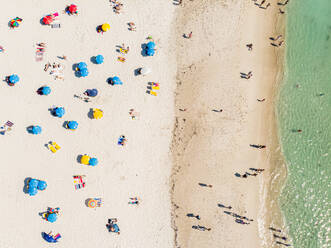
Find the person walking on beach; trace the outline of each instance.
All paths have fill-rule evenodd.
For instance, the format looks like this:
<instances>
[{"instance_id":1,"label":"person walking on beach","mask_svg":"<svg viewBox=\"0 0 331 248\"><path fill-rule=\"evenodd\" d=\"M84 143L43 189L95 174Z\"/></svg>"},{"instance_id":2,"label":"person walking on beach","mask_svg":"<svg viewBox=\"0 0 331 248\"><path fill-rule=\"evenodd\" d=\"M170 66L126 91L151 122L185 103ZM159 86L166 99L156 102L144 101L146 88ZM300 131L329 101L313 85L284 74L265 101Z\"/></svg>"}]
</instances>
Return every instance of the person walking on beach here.
<instances>
[{"instance_id":1,"label":"person walking on beach","mask_svg":"<svg viewBox=\"0 0 331 248\"><path fill-rule=\"evenodd\" d=\"M270 230L278 232L282 232L281 231L280 229L272 228L274 227L269 227Z\"/></svg>"},{"instance_id":2,"label":"person walking on beach","mask_svg":"<svg viewBox=\"0 0 331 248\"><path fill-rule=\"evenodd\" d=\"M208 185L204 183L198 183L199 185L203 187L207 187L212 188L212 185Z\"/></svg>"},{"instance_id":3,"label":"person walking on beach","mask_svg":"<svg viewBox=\"0 0 331 248\"><path fill-rule=\"evenodd\" d=\"M192 228L200 231L207 231L205 230L210 231L211 229L212 228L207 228L203 226L197 225L198 226L195 225L193 226L192 227Z\"/></svg>"},{"instance_id":4,"label":"person walking on beach","mask_svg":"<svg viewBox=\"0 0 331 248\"><path fill-rule=\"evenodd\" d=\"M193 32L191 31L188 35L184 34L184 37L188 39L190 39L192 36Z\"/></svg>"},{"instance_id":5,"label":"person walking on beach","mask_svg":"<svg viewBox=\"0 0 331 248\"><path fill-rule=\"evenodd\" d=\"M218 110L214 109L211 111L215 112L219 112L219 113L223 112L223 109Z\"/></svg>"},{"instance_id":6,"label":"person walking on beach","mask_svg":"<svg viewBox=\"0 0 331 248\"><path fill-rule=\"evenodd\" d=\"M200 220L200 216L198 215L194 215L193 213L189 213L185 216L190 217L192 217L197 219Z\"/></svg>"},{"instance_id":7,"label":"person walking on beach","mask_svg":"<svg viewBox=\"0 0 331 248\"><path fill-rule=\"evenodd\" d=\"M233 208L230 206L226 206L222 204L221 205L219 202L218 207L224 208L231 209Z\"/></svg>"},{"instance_id":8,"label":"person walking on beach","mask_svg":"<svg viewBox=\"0 0 331 248\"><path fill-rule=\"evenodd\" d=\"M253 49L253 45L251 42L250 44L246 44L246 46L248 49L248 51L252 51Z\"/></svg>"}]
</instances>

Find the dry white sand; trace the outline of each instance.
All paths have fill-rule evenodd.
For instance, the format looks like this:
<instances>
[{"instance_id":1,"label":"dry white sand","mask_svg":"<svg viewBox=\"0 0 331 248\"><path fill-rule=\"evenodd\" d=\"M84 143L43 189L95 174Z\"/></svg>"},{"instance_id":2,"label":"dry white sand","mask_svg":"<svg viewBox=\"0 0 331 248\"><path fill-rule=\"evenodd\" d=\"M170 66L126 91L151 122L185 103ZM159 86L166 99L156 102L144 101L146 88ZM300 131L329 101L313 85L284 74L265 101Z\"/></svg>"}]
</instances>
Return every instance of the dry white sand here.
<instances>
[{"instance_id":1,"label":"dry white sand","mask_svg":"<svg viewBox=\"0 0 331 248\"><path fill-rule=\"evenodd\" d=\"M175 9L171 1L136 0L122 1L125 7L120 15L114 14L108 0L80 1L48 0L40 1L34 0L28 1L12 0L2 4L0 11L0 44L7 50L0 56L1 78L14 73L20 75L20 82L12 88L4 82L0 85L1 124L9 120L15 123L13 130L0 138L1 155L0 180L1 210L0 247L49 247L41 237L41 232L60 232L62 237L56 247L173 247L173 232L170 226L169 178L171 166L169 147L173 125L173 103L174 81L176 64L171 36L171 24ZM32 197L23 193L24 180L29 177L45 180L49 188ZM56 80L42 69L47 61L63 63L65 81ZM141 45L149 34L159 41L155 57L141 57ZM54 29L40 24L41 16L59 11L62 28ZM89 88L98 88L100 97L91 103L83 102L73 97ZM39 216L48 207L60 207L62 214L55 223L48 223ZM75 77L71 65L81 61L87 62L90 75L84 79ZM99 158L99 165L94 168L79 164L76 157L85 153ZM116 46L123 43L131 47L124 64L117 61ZM110 217L118 218L121 234L108 233L105 226ZM95 210L86 207L84 201L91 197L102 197L105 205ZM47 46L43 62L35 62L36 42L46 42ZM80 190L74 190L72 175L86 175L87 187ZM145 94L147 82L156 81L161 84L158 97ZM65 107L66 113L62 119L51 116L48 110L52 105ZM90 120L87 114L94 106L105 111L102 120ZM72 3L78 4L79 16L70 16L62 13L66 5ZM141 66L150 66L153 72L145 77L134 77L134 70ZM8 21L17 16L23 18L23 22L19 28L11 31L7 25ZM79 128L73 132L62 127L65 120L75 120L79 122ZM117 74L124 83L121 87L106 84L106 79ZM44 145L50 141L55 141L63 148L53 155ZM53 88L50 96L39 96L35 91L44 84ZM39 124L44 131L39 135L27 134L26 127ZM91 63L89 58L101 53L106 59L102 66ZM111 25L111 30L103 34L96 33L96 26L106 22ZM131 107L140 112L140 120L131 121L128 112ZM142 202L138 207L128 205L129 197L139 196ZM117 139L123 133L129 140L125 147L117 146ZM137 32L128 31L126 22L136 22ZM62 61L55 57L66 54L68 61Z\"/></svg>"}]
</instances>

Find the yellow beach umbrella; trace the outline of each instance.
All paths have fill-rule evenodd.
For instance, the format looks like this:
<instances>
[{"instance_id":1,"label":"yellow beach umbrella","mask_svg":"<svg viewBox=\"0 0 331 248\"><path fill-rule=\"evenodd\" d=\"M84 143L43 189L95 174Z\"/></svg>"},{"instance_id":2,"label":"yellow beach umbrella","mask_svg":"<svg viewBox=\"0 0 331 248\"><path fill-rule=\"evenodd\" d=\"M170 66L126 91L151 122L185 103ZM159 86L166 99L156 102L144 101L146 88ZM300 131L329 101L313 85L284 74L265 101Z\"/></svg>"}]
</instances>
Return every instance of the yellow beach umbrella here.
<instances>
[{"instance_id":1,"label":"yellow beach umbrella","mask_svg":"<svg viewBox=\"0 0 331 248\"><path fill-rule=\"evenodd\" d=\"M105 32L109 30L110 29L110 25L107 23L103 23L105 24L102 24L101 28L103 32Z\"/></svg>"},{"instance_id":2,"label":"yellow beach umbrella","mask_svg":"<svg viewBox=\"0 0 331 248\"><path fill-rule=\"evenodd\" d=\"M93 112L93 116L95 119L99 119L103 117L103 111L99 109L94 109Z\"/></svg>"},{"instance_id":3,"label":"yellow beach umbrella","mask_svg":"<svg viewBox=\"0 0 331 248\"><path fill-rule=\"evenodd\" d=\"M87 165L89 164L90 157L87 155L83 155L81 158L81 163Z\"/></svg>"}]
</instances>

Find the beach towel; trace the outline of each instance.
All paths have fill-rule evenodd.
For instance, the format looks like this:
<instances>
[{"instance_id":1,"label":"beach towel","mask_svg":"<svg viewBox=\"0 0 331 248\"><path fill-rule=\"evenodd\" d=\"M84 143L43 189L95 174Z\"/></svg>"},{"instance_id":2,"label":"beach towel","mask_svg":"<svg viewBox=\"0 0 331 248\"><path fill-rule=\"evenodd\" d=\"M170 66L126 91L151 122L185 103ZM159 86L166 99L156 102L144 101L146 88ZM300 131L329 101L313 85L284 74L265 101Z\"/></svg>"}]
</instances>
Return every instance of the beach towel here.
<instances>
[{"instance_id":1,"label":"beach towel","mask_svg":"<svg viewBox=\"0 0 331 248\"><path fill-rule=\"evenodd\" d=\"M11 127L15 124L10 121L8 121L4 124L8 126L9 127Z\"/></svg>"}]
</instances>

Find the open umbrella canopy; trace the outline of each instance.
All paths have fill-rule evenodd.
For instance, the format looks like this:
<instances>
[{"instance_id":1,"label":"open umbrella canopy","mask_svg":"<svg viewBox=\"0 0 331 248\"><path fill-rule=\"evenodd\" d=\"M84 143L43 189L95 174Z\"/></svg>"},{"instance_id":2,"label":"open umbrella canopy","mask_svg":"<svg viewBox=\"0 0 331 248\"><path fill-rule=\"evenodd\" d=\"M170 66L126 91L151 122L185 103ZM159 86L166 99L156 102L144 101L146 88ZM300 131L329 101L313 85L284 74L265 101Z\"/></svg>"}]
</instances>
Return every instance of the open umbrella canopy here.
<instances>
[{"instance_id":1,"label":"open umbrella canopy","mask_svg":"<svg viewBox=\"0 0 331 248\"><path fill-rule=\"evenodd\" d=\"M15 18L10 21L10 26L14 28L16 27L20 27L19 26L22 21L22 19L17 17Z\"/></svg>"},{"instance_id":2,"label":"open umbrella canopy","mask_svg":"<svg viewBox=\"0 0 331 248\"><path fill-rule=\"evenodd\" d=\"M68 129L72 130L76 130L78 127L78 122L74 121L69 121L67 124Z\"/></svg>"},{"instance_id":3,"label":"open umbrella canopy","mask_svg":"<svg viewBox=\"0 0 331 248\"><path fill-rule=\"evenodd\" d=\"M93 199L90 199L87 204L89 208L90 207L91 208L95 208L97 205L97 201Z\"/></svg>"},{"instance_id":4,"label":"open umbrella canopy","mask_svg":"<svg viewBox=\"0 0 331 248\"><path fill-rule=\"evenodd\" d=\"M39 181L40 180L34 179L30 179L29 184L29 188L37 188Z\"/></svg>"},{"instance_id":5,"label":"open umbrella canopy","mask_svg":"<svg viewBox=\"0 0 331 248\"><path fill-rule=\"evenodd\" d=\"M98 159L96 158L90 158L89 163L89 165L94 166L96 166L98 163Z\"/></svg>"},{"instance_id":6,"label":"open umbrella canopy","mask_svg":"<svg viewBox=\"0 0 331 248\"><path fill-rule=\"evenodd\" d=\"M32 134L40 134L42 132L42 128L40 126L36 125L37 126L32 126L31 131Z\"/></svg>"},{"instance_id":7,"label":"open umbrella canopy","mask_svg":"<svg viewBox=\"0 0 331 248\"><path fill-rule=\"evenodd\" d=\"M97 96L98 92L98 90L96 89L88 89L85 91L88 96L93 97Z\"/></svg>"},{"instance_id":8,"label":"open umbrella canopy","mask_svg":"<svg viewBox=\"0 0 331 248\"><path fill-rule=\"evenodd\" d=\"M85 156L84 154L81 158L81 163L87 165L89 164L90 157L89 156L85 154Z\"/></svg>"},{"instance_id":9,"label":"open umbrella canopy","mask_svg":"<svg viewBox=\"0 0 331 248\"><path fill-rule=\"evenodd\" d=\"M29 187L28 192L30 196L33 196L37 194L38 192L38 191L36 187Z\"/></svg>"},{"instance_id":10,"label":"open umbrella canopy","mask_svg":"<svg viewBox=\"0 0 331 248\"><path fill-rule=\"evenodd\" d=\"M156 44L153 42L151 41L147 43L147 49L155 49Z\"/></svg>"},{"instance_id":11,"label":"open umbrella canopy","mask_svg":"<svg viewBox=\"0 0 331 248\"><path fill-rule=\"evenodd\" d=\"M155 54L155 50L153 49L147 49L146 51L146 55L149 56L153 56Z\"/></svg>"},{"instance_id":12,"label":"open umbrella canopy","mask_svg":"<svg viewBox=\"0 0 331 248\"><path fill-rule=\"evenodd\" d=\"M42 94L45 95L49 95L51 92L51 88L49 86L46 86L42 87Z\"/></svg>"},{"instance_id":13,"label":"open umbrella canopy","mask_svg":"<svg viewBox=\"0 0 331 248\"><path fill-rule=\"evenodd\" d=\"M40 190L45 190L47 187L47 183L44 181L40 180L38 183L37 189Z\"/></svg>"},{"instance_id":14,"label":"open umbrella canopy","mask_svg":"<svg viewBox=\"0 0 331 248\"><path fill-rule=\"evenodd\" d=\"M53 22L53 18L49 15L48 15L44 17L43 17L42 21L45 25L49 25Z\"/></svg>"},{"instance_id":15,"label":"open umbrella canopy","mask_svg":"<svg viewBox=\"0 0 331 248\"><path fill-rule=\"evenodd\" d=\"M119 77L115 76L111 79L111 83L114 85L122 85L123 83L120 79Z\"/></svg>"},{"instance_id":16,"label":"open umbrella canopy","mask_svg":"<svg viewBox=\"0 0 331 248\"><path fill-rule=\"evenodd\" d=\"M93 112L93 117L96 119L101 119L103 116L103 111L99 109L94 109Z\"/></svg>"},{"instance_id":17,"label":"open umbrella canopy","mask_svg":"<svg viewBox=\"0 0 331 248\"><path fill-rule=\"evenodd\" d=\"M56 213L50 213L52 214L48 214L47 218L47 222L48 221L52 223L54 223L57 219L58 217Z\"/></svg>"},{"instance_id":18,"label":"open umbrella canopy","mask_svg":"<svg viewBox=\"0 0 331 248\"><path fill-rule=\"evenodd\" d=\"M9 77L9 82L14 84L18 82L20 81L18 80L20 80L18 75L14 74Z\"/></svg>"},{"instance_id":19,"label":"open umbrella canopy","mask_svg":"<svg viewBox=\"0 0 331 248\"><path fill-rule=\"evenodd\" d=\"M102 64L104 60L104 57L101 55L97 55L95 58L95 62L98 64Z\"/></svg>"},{"instance_id":20,"label":"open umbrella canopy","mask_svg":"<svg viewBox=\"0 0 331 248\"><path fill-rule=\"evenodd\" d=\"M89 73L87 68L84 68L80 70L80 75L81 77L85 77L88 76Z\"/></svg>"},{"instance_id":21,"label":"open umbrella canopy","mask_svg":"<svg viewBox=\"0 0 331 248\"><path fill-rule=\"evenodd\" d=\"M79 62L77 65L77 69L80 70L84 69L82 68L87 68L87 64L84 62Z\"/></svg>"},{"instance_id":22,"label":"open umbrella canopy","mask_svg":"<svg viewBox=\"0 0 331 248\"><path fill-rule=\"evenodd\" d=\"M56 107L54 110L54 115L61 118L65 113L65 109L62 107Z\"/></svg>"},{"instance_id":23,"label":"open umbrella canopy","mask_svg":"<svg viewBox=\"0 0 331 248\"><path fill-rule=\"evenodd\" d=\"M68 9L70 13L76 13L77 11L77 6L73 4L71 4Z\"/></svg>"},{"instance_id":24,"label":"open umbrella canopy","mask_svg":"<svg viewBox=\"0 0 331 248\"><path fill-rule=\"evenodd\" d=\"M103 23L105 24L102 24L101 28L103 32L105 32L109 30L110 29L110 25L107 23Z\"/></svg>"}]
</instances>

